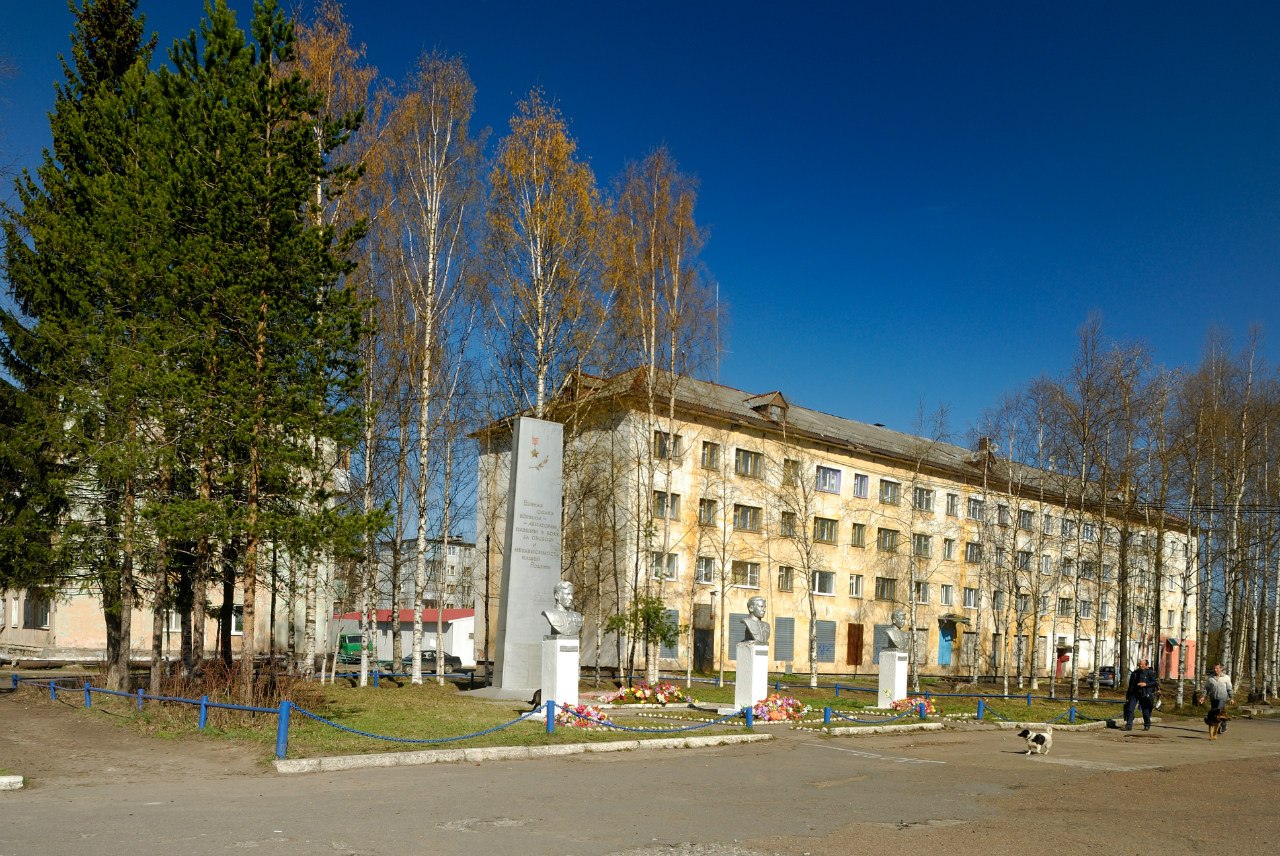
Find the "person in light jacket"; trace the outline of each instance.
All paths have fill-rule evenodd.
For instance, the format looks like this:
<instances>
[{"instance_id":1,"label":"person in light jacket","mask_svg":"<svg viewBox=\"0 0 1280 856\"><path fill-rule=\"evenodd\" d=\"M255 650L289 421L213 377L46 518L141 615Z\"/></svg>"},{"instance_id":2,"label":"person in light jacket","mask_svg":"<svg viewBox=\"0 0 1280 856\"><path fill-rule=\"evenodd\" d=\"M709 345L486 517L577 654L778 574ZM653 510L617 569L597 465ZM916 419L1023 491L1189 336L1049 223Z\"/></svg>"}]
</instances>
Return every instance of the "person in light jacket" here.
<instances>
[{"instance_id":1,"label":"person in light jacket","mask_svg":"<svg viewBox=\"0 0 1280 856\"><path fill-rule=\"evenodd\" d=\"M1225 709L1233 697L1233 686L1230 676L1226 673L1223 665L1219 663L1214 665L1212 674L1207 678L1203 693L1211 710ZM1227 723L1225 721L1221 724L1219 733L1225 732Z\"/></svg>"}]
</instances>

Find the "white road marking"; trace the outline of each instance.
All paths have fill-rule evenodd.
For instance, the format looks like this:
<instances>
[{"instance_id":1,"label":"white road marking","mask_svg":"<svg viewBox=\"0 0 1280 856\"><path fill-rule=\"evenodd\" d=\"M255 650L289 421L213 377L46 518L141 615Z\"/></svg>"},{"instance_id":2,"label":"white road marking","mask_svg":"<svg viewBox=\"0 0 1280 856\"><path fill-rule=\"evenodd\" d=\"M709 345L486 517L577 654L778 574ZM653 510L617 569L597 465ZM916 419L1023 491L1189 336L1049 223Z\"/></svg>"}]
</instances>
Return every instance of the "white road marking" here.
<instances>
[{"instance_id":1,"label":"white road marking","mask_svg":"<svg viewBox=\"0 0 1280 856\"><path fill-rule=\"evenodd\" d=\"M823 744L807 744L806 745L848 753L867 758L905 764L931 764L946 765L945 761L894 756L849 749Z\"/></svg>"}]
</instances>

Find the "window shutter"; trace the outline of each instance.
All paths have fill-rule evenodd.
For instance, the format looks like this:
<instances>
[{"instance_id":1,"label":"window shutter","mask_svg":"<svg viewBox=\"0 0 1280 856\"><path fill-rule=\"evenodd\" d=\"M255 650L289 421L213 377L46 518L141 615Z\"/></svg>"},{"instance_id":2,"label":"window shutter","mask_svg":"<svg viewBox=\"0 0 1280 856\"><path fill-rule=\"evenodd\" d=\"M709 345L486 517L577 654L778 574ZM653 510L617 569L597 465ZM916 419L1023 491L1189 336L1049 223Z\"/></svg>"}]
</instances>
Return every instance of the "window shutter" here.
<instances>
[{"instance_id":1,"label":"window shutter","mask_svg":"<svg viewBox=\"0 0 1280 856\"><path fill-rule=\"evenodd\" d=\"M744 619L748 618L748 613L736 613L732 612L729 614L728 633L728 656L731 661L736 653L736 645L745 640L746 631L742 623Z\"/></svg>"},{"instance_id":2,"label":"window shutter","mask_svg":"<svg viewBox=\"0 0 1280 856\"><path fill-rule=\"evenodd\" d=\"M669 646L660 644L658 657L662 658L677 658L679 655L679 643L678 638L676 644ZM679 628L679 610L675 609L669 609L664 611L665 616L667 623L672 624Z\"/></svg>"},{"instance_id":3,"label":"window shutter","mask_svg":"<svg viewBox=\"0 0 1280 856\"><path fill-rule=\"evenodd\" d=\"M873 663L878 665L880 661L880 654L884 651L887 646L888 638L888 630L894 625L890 624L875 624L873 627Z\"/></svg>"},{"instance_id":4,"label":"window shutter","mask_svg":"<svg viewBox=\"0 0 1280 856\"><path fill-rule=\"evenodd\" d=\"M815 622L816 648L816 661L820 663L835 663L835 648L836 622L819 620Z\"/></svg>"},{"instance_id":5,"label":"window shutter","mask_svg":"<svg viewBox=\"0 0 1280 856\"><path fill-rule=\"evenodd\" d=\"M777 617L774 621L774 650L773 659L777 661L790 662L794 660L794 629L795 619L791 617Z\"/></svg>"}]
</instances>

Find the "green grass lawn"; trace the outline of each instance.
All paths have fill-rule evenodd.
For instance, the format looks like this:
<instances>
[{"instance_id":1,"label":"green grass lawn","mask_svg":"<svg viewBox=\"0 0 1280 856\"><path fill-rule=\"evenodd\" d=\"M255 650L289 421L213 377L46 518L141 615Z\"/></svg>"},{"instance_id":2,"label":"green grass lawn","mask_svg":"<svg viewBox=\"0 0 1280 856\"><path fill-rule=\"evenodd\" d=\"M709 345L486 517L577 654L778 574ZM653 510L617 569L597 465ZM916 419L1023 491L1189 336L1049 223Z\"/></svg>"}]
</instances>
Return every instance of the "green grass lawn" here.
<instances>
[{"instance_id":1,"label":"green grass lawn","mask_svg":"<svg viewBox=\"0 0 1280 856\"><path fill-rule=\"evenodd\" d=\"M616 725L645 730L641 733L603 728L558 727L549 735L544 722L532 720L511 723L529 710L521 701L494 702L467 695L452 683L414 685L406 681L382 680L379 687L294 681L286 694L295 705L348 729L410 741L384 740L357 734L315 720L295 708L289 729L288 758L442 748L549 745L590 741L612 741L746 732L741 719L690 730L679 730L718 717L713 711L693 709L684 704L640 710L615 708L606 713ZM275 750L277 716L272 714L210 709L207 728L199 731L197 706L148 701L140 713L131 699L95 694L92 708L83 715L110 717L121 725L162 738L232 740L260 747L266 758ZM770 680L769 692L792 696L810 707L803 720L810 726L821 724L824 706L861 719L878 719L864 709L875 704L875 687L869 681L842 683L838 698L833 686L809 688L806 676L786 675ZM982 697L991 721L1064 722L1069 700L1035 698L1029 707L1024 697L999 698L991 686L992 694ZM734 705L734 687L700 683L686 689L681 682L671 680L704 707L726 707ZM978 702L977 696L954 697L930 692L930 700L939 716L975 714ZM1078 722L1120 716L1121 705L1098 703L1086 699L1077 701ZM588 704L611 689L586 680L581 684L582 702ZM33 699L47 696L29 687ZM832 725L854 725L838 719ZM911 716L894 721L913 721Z\"/></svg>"}]
</instances>

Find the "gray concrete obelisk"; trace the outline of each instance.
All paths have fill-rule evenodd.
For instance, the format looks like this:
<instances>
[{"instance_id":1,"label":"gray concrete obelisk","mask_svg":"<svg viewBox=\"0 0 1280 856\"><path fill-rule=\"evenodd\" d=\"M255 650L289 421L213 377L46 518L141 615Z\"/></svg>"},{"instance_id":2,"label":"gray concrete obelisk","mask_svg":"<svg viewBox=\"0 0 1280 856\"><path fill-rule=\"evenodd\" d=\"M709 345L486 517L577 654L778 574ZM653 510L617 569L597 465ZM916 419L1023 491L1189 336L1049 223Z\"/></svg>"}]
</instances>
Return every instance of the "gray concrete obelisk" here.
<instances>
[{"instance_id":1,"label":"gray concrete obelisk","mask_svg":"<svg viewBox=\"0 0 1280 856\"><path fill-rule=\"evenodd\" d=\"M541 686L542 643L549 626L540 613L555 606L553 592L561 573L561 512L563 489L563 425L521 416L514 422L501 585L496 638L495 687L502 691L532 692Z\"/></svg>"}]
</instances>

